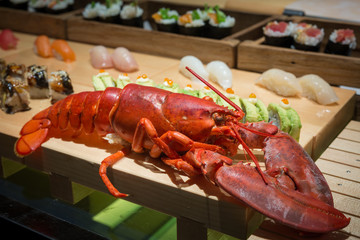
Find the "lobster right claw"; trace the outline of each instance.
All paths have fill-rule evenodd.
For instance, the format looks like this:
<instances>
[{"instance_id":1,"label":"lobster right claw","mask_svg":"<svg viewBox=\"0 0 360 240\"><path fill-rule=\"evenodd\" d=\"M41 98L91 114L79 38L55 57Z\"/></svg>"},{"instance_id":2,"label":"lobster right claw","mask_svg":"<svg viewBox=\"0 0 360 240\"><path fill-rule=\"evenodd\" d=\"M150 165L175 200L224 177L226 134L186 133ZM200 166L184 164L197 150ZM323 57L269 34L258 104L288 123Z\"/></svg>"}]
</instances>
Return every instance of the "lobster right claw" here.
<instances>
[{"instance_id":1,"label":"lobster right claw","mask_svg":"<svg viewBox=\"0 0 360 240\"><path fill-rule=\"evenodd\" d=\"M261 213L283 224L296 229L300 231L316 233L324 233L337 230L345 227L350 223L350 218L346 218L341 212L330 205L324 202L302 193L296 190L286 188L276 183L276 180L265 173L269 180L268 185L264 182L257 169L249 165L244 164L240 163L231 166L225 165L217 170L215 177L215 181L220 187L233 196L242 201Z\"/></svg>"}]
</instances>

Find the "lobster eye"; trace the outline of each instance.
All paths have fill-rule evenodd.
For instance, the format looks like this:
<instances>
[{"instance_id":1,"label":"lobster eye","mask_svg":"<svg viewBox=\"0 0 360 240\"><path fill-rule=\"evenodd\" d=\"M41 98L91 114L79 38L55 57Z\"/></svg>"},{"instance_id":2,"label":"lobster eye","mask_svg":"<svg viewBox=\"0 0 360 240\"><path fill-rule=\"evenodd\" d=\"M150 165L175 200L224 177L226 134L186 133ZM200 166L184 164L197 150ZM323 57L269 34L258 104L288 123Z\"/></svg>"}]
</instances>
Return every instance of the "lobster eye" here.
<instances>
[{"instance_id":1,"label":"lobster eye","mask_svg":"<svg viewBox=\"0 0 360 240\"><path fill-rule=\"evenodd\" d=\"M214 113L213 116L213 118L216 124L219 124L223 122L224 120L224 119L223 115L222 115L218 113Z\"/></svg>"}]
</instances>

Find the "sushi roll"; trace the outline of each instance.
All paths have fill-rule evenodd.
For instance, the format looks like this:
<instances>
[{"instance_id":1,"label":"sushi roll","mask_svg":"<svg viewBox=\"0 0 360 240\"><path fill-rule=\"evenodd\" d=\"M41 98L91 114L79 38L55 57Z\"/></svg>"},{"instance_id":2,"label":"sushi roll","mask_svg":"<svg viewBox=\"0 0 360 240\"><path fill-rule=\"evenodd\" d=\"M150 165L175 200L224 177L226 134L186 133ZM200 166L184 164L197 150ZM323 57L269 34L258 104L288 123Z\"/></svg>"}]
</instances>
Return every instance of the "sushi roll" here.
<instances>
[{"instance_id":1,"label":"sushi roll","mask_svg":"<svg viewBox=\"0 0 360 240\"><path fill-rule=\"evenodd\" d=\"M170 79L169 78L165 78L162 84L158 84L157 87L162 89L176 93L180 92L179 91L179 85L175 83Z\"/></svg>"},{"instance_id":2,"label":"sushi roll","mask_svg":"<svg viewBox=\"0 0 360 240\"><path fill-rule=\"evenodd\" d=\"M215 6L214 9L216 11L212 12L208 11L209 20L209 24L207 28L206 35L208 37L217 39L221 39L231 34L233 28L235 24L235 18L230 16L227 16L224 12L219 9L219 6Z\"/></svg>"},{"instance_id":3,"label":"sushi roll","mask_svg":"<svg viewBox=\"0 0 360 240\"><path fill-rule=\"evenodd\" d=\"M136 85L137 84L145 86L154 86L154 83L152 79L148 78L149 77L145 74L144 74L140 76L139 75L136 81Z\"/></svg>"},{"instance_id":4,"label":"sushi roll","mask_svg":"<svg viewBox=\"0 0 360 240\"><path fill-rule=\"evenodd\" d=\"M4 112L9 114L13 114L17 112L30 110L29 104L30 102L29 100L30 96L28 92L28 86L27 82L24 77L26 69L25 65L21 64L20 65L14 64L8 64L6 67L5 73L0 81L0 107Z\"/></svg>"},{"instance_id":5,"label":"sushi roll","mask_svg":"<svg viewBox=\"0 0 360 240\"><path fill-rule=\"evenodd\" d=\"M242 98L240 99L241 107L244 111L245 115L243 119L244 122L256 122L263 121L267 122L269 118L268 110L267 109L265 105L262 101L258 99L254 93L253 93L249 95L249 98Z\"/></svg>"},{"instance_id":6,"label":"sushi roll","mask_svg":"<svg viewBox=\"0 0 360 240\"><path fill-rule=\"evenodd\" d=\"M31 100L32 99L37 99L48 98L50 97L50 93L48 80L47 73L47 67L45 66L32 65L27 67L27 70L25 74L25 77L29 86L29 91Z\"/></svg>"},{"instance_id":7,"label":"sushi roll","mask_svg":"<svg viewBox=\"0 0 360 240\"><path fill-rule=\"evenodd\" d=\"M102 3L93 1L89 3L85 6L85 7L82 13L82 15L83 19L88 20L98 20L99 15L99 11L101 8L101 4Z\"/></svg>"},{"instance_id":8,"label":"sushi roll","mask_svg":"<svg viewBox=\"0 0 360 240\"><path fill-rule=\"evenodd\" d=\"M49 2L49 0L29 0L28 3L28 11L32 12L36 12L45 13L46 11L47 6Z\"/></svg>"},{"instance_id":9,"label":"sushi roll","mask_svg":"<svg viewBox=\"0 0 360 240\"><path fill-rule=\"evenodd\" d=\"M314 26L302 29L298 29L294 34L294 40L293 44L295 49L303 50L307 51L311 51L315 52L319 51L321 43L324 37L324 31L325 30L317 28L314 24Z\"/></svg>"},{"instance_id":10,"label":"sushi roll","mask_svg":"<svg viewBox=\"0 0 360 240\"><path fill-rule=\"evenodd\" d=\"M152 18L155 22L158 31L177 33L178 31L178 27L177 23L179 16L178 12L175 10L171 10L168 8L160 8L157 12L152 15Z\"/></svg>"},{"instance_id":11,"label":"sushi roll","mask_svg":"<svg viewBox=\"0 0 360 240\"><path fill-rule=\"evenodd\" d=\"M55 14L59 14L64 13L71 10L73 6L73 2L66 0L50 0L47 5L46 10L47 13Z\"/></svg>"},{"instance_id":12,"label":"sushi roll","mask_svg":"<svg viewBox=\"0 0 360 240\"><path fill-rule=\"evenodd\" d=\"M133 83L132 82L130 78L127 73L122 73L121 75L120 73L116 81L116 87L120 88L124 88L127 84Z\"/></svg>"},{"instance_id":13,"label":"sushi roll","mask_svg":"<svg viewBox=\"0 0 360 240\"><path fill-rule=\"evenodd\" d=\"M110 0L106 0L105 3L105 5L103 4L97 6L98 8L98 20L102 22L111 23L117 23L119 22L119 18L120 10L122 5L122 1Z\"/></svg>"},{"instance_id":14,"label":"sushi roll","mask_svg":"<svg viewBox=\"0 0 360 240\"><path fill-rule=\"evenodd\" d=\"M293 28L294 26L292 22L277 21L273 21L268 23L267 24L263 29L263 33L265 37L265 44L274 46L283 47L289 48L291 45L293 41L293 39L291 35L293 32Z\"/></svg>"},{"instance_id":15,"label":"sushi roll","mask_svg":"<svg viewBox=\"0 0 360 240\"><path fill-rule=\"evenodd\" d=\"M8 2L8 6L12 8L23 10L27 10L28 4L28 0L9 0Z\"/></svg>"},{"instance_id":16,"label":"sushi roll","mask_svg":"<svg viewBox=\"0 0 360 240\"><path fill-rule=\"evenodd\" d=\"M240 106L240 97L234 93L234 92L232 88L227 88L224 94L224 95L238 106ZM235 110L230 104L223 99L222 98L218 98L217 100L217 104L220 105L227 107L230 109Z\"/></svg>"},{"instance_id":17,"label":"sushi roll","mask_svg":"<svg viewBox=\"0 0 360 240\"><path fill-rule=\"evenodd\" d=\"M184 94L190 95L195 97L199 97L199 90L195 90L192 86L191 84L187 84L185 88L183 88L180 92Z\"/></svg>"},{"instance_id":18,"label":"sushi roll","mask_svg":"<svg viewBox=\"0 0 360 240\"><path fill-rule=\"evenodd\" d=\"M96 75L92 77L92 81L93 83L94 89L98 91L102 91L106 89L108 87L115 87L115 81L109 73L104 71L100 71L99 74Z\"/></svg>"},{"instance_id":19,"label":"sushi roll","mask_svg":"<svg viewBox=\"0 0 360 240\"><path fill-rule=\"evenodd\" d=\"M62 70L60 70L51 73L48 80L49 80L50 91L51 99L51 103L53 104L58 101L73 93L73 88L70 77L69 77L68 73Z\"/></svg>"},{"instance_id":20,"label":"sushi roll","mask_svg":"<svg viewBox=\"0 0 360 240\"><path fill-rule=\"evenodd\" d=\"M206 26L204 20L202 19L200 14L195 10L191 11L189 11L185 14L179 17L178 21L179 31L181 34L193 36L204 36L205 30L206 30Z\"/></svg>"},{"instance_id":21,"label":"sushi roll","mask_svg":"<svg viewBox=\"0 0 360 240\"><path fill-rule=\"evenodd\" d=\"M137 1L135 1L131 3L123 6L120 13L121 24L123 24L129 26L139 27L142 28L143 26L143 18L142 20L144 10L138 5Z\"/></svg>"},{"instance_id":22,"label":"sushi roll","mask_svg":"<svg viewBox=\"0 0 360 240\"><path fill-rule=\"evenodd\" d=\"M351 29L337 29L332 32L329 38L329 40L326 47L325 52L328 53L343 55L348 56L350 55L352 50L356 48L356 38L353 30Z\"/></svg>"}]
</instances>

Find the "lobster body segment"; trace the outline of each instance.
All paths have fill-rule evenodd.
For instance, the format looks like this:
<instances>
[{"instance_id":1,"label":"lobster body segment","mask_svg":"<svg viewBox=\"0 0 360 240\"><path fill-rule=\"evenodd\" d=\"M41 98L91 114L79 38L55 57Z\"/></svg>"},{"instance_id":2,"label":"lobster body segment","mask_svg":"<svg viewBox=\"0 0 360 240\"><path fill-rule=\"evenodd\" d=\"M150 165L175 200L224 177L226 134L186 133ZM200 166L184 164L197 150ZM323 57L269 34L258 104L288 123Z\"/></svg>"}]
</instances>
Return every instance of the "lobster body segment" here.
<instances>
[{"instance_id":1,"label":"lobster body segment","mask_svg":"<svg viewBox=\"0 0 360 240\"><path fill-rule=\"evenodd\" d=\"M234 111L208 100L155 88L128 83L123 89L115 88L108 88L104 91L86 92L71 95L37 114L20 131L20 136L15 146L15 152L20 156L26 156L34 151L48 139L48 133L53 127L61 130L72 129L78 134L82 132L89 133L96 131L101 137L109 133L115 133L131 144L131 149L137 153L148 149L151 157L160 157L164 163L191 176L203 175L211 182L217 185L233 196L257 210L281 223L302 231L317 232L321 233L336 230L346 226L351 221L333 207L332 195L324 177L311 159L298 143L275 126L265 122L246 124L240 123L244 113L239 110ZM102 161L98 172L111 194L117 197L125 197L112 184L106 174L106 170L129 152L130 148L125 147ZM255 163L256 167L240 163L233 165L231 159L226 156L236 154L241 143ZM255 156L251 153L250 148L263 148L266 171L261 170Z\"/></svg>"}]
</instances>

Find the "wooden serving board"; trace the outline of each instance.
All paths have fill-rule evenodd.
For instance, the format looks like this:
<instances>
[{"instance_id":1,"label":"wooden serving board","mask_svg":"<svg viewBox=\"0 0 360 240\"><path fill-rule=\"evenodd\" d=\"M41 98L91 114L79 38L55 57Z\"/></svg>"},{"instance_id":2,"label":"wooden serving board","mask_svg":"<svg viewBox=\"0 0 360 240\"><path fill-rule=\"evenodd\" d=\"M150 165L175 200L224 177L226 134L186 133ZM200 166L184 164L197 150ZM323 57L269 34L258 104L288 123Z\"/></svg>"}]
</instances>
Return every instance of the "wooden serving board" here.
<instances>
[{"instance_id":1,"label":"wooden serving board","mask_svg":"<svg viewBox=\"0 0 360 240\"><path fill-rule=\"evenodd\" d=\"M114 165L107 173L116 187L122 191L130 194L128 200L180 218L190 219L205 226L236 237L243 238L247 237L261 222L262 217L256 212L240 204L201 177L190 179L181 173L177 172L166 166L160 161L149 158L147 154L131 154ZM98 168L101 160L118 150L118 146L111 146L93 136L82 136L74 142L71 138L60 139L54 138L43 144L42 149L23 159L17 159L13 152L13 147L21 127L35 114L50 105L50 100L31 100L31 110L10 115L0 112L0 126L1 152L2 156L17 160L27 165L101 191L108 192L98 175ZM289 98L292 105L298 112L302 120L303 128L301 133L300 142L310 154L315 157L325 150L330 142L352 117L354 108L354 92L349 90L333 88L340 99L336 105L322 106L304 98ZM89 61L89 50L94 46L75 42L68 42L74 50L77 58L76 62L68 64L53 58L47 59L41 58L35 55L32 50L32 43L36 36L14 33L20 40L17 50L4 51L0 50L0 57L5 59L8 63L13 62L26 65L35 64L48 66L48 72L61 69L68 72L72 80L75 92L87 90L92 90L91 77L99 72L92 68ZM183 86L191 82L178 72L179 59L174 59L132 52L140 67L140 71L128 74L134 81L138 75L146 74L157 82L162 82L166 76ZM271 102L279 102L282 98L253 83L260 74L232 69L235 93L246 98L250 93L254 93L267 104ZM113 69L107 70L115 79L119 73Z\"/></svg>"}]
</instances>

